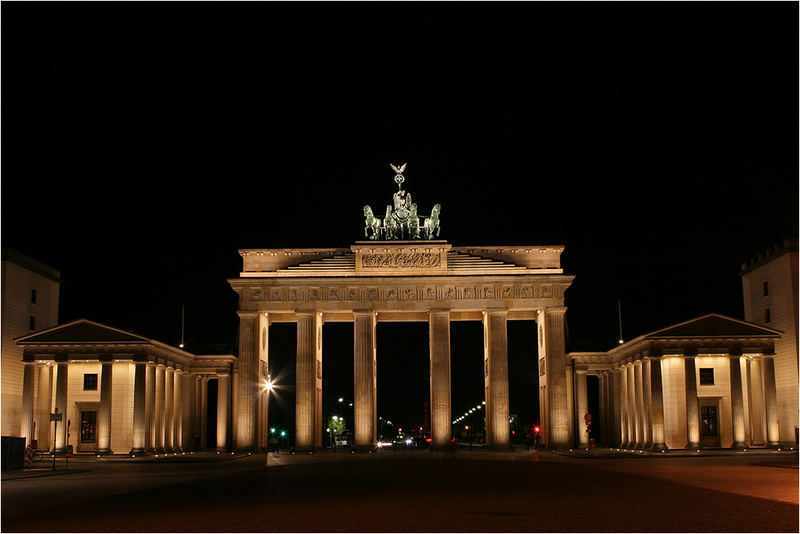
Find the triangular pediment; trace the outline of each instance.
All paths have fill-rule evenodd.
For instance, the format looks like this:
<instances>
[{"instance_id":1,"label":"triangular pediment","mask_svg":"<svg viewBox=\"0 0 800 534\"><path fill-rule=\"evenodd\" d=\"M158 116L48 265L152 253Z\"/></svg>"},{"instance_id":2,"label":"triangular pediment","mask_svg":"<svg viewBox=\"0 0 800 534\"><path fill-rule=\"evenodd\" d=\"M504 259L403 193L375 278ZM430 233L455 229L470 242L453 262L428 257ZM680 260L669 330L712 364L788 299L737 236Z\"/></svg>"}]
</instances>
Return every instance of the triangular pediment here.
<instances>
[{"instance_id":1,"label":"triangular pediment","mask_svg":"<svg viewBox=\"0 0 800 534\"><path fill-rule=\"evenodd\" d=\"M80 319L75 321L30 334L16 339L15 341L20 344L37 343L59 344L90 343L149 343L149 339L119 329L84 319Z\"/></svg>"},{"instance_id":2,"label":"triangular pediment","mask_svg":"<svg viewBox=\"0 0 800 534\"><path fill-rule=\"evenodd\" d=\"M782 332L752 323L718 314L712 313L647 334L645 338L689 338L730 337L766 337L770 338L779 337Z\"/></svg>"}]
</instances>

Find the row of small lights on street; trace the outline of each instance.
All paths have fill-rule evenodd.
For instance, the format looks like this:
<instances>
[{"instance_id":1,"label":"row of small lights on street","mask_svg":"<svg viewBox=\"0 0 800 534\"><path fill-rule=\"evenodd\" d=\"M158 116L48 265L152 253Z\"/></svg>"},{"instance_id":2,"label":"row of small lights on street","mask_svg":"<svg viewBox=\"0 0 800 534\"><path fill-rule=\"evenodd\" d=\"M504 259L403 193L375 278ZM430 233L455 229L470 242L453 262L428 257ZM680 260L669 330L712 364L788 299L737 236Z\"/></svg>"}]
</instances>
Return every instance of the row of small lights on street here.
<instances>
[{"instance_id":1,"label":"row of small lights on street","mask_svg":"<svg viewBox=\"0 0 800 534\"><path fill-rule=\"evenodd\" d=\"M485 401L482 401L480 405L478 405L474 408L471 408L461 416L453 421L452 420L452 424L456 424L462 421L471 414L483 408L483 405L485 405Z\"/></svg>"}]
</instances>

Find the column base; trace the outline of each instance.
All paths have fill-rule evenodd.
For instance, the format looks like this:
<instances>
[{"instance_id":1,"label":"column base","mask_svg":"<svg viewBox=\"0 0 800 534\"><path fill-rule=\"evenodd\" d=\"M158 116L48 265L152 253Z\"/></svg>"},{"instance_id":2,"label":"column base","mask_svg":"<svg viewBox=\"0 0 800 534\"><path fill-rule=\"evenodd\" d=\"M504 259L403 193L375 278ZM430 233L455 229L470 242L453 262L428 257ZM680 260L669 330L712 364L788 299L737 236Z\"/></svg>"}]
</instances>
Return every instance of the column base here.
<instances>
[{"instance_id":1,"label":"column base","mask_svg":"<svg viewBox=\"0 0 800 534\"><path fill-rule=\"evenodd\" d=\"M743 442L735 442L737 441L733 442L730 448L733 449L744 449L748 448L748 447L747 443Z\"/></svg>"},{"instance_id":2,"label":"column base","mask_svg":"<svg viewBox=\"0 0 800 534\"><path fill-rule=\"evenodd\" d=\"M701 449L701 448L700 444L695 442L695 443L690 442L684 447L687 449L695 449L693 450Z\"/></svg>"},{"instance_id":3,"label":"column base","mask_svg":"<svg viewBox=\"0 0 800 534\"><path fill-rule=\"evenodd\" d=\"M132 448L129 452L130 455L143 455L147 454L147 451L143 448Z\"/></svg>"},{"instance_id":4,"label":"column base","mask_svg":"<svg viewBox=\"0 0 800 534\"><path fill-rule=\"evenodd\" d=\"M649 450L656 452L669 450L665 443L654 443L650 448Z\"/></svg>"},{"instance_id":5,"label":"column base","mask_svg":"<svg viewBox=\"0 0 800 534\"><path fill-rule=\"evenodd\" d=\"M770 449L787 448L788 450L788 447L784 447L780 442L769 442L766 444L766 448Z\"/></svg>"},{"instance_id":6,"label":"column base","mask_svg":"<svg viewBox=\"0 0 800 534\"><path fill-rule=\"evenodd\" d=\"M99 455L109 455L113 454L113 451L109 448L107 449L100 449L96 451L96 454Z\"/></svg>"}]
</instances>

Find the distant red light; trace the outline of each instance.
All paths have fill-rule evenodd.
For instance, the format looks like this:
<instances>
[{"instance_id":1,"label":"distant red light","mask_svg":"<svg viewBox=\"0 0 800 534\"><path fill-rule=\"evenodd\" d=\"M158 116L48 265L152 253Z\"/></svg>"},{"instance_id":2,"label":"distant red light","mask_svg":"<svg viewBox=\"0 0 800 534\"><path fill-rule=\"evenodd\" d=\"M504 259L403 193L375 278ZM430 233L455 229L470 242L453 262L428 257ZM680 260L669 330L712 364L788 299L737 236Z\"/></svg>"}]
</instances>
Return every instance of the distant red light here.
<instances>
[{"instance_id":1,"label":"distant red light","mask_svg":"<svg viewBox=\"0 0 800 534\"><path fill-rule=\"evenodd\" d=\"M431 441L432 443L432 438L426 438L426 442L430 443Z\"/></svg>"},{"instance_id":2,"label":"distant red light","mask_svg":"<svg viewBox=\"0 0 800 534\"><path fill-rule=\"evenodd\" d=\"M534 432L538 434L539 432L540 434L541 428L539 426L535 426L537 427L534 427Z\"/></svg>"}]
</instances>

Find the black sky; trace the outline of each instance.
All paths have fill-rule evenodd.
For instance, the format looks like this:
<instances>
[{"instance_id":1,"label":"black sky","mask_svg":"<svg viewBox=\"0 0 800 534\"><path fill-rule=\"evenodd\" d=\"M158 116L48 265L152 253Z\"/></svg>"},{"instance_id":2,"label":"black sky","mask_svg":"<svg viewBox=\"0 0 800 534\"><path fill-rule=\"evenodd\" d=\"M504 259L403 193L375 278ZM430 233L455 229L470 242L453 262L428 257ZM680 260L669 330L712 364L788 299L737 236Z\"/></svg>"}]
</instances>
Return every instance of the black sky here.
<instances>
[{"instance_id":1,"label":"black sky","mask_svg":"<svg viewBox=\"0 0 800 534\"><path fill-rule=\"evenodd\" d=\"M798 232L798 4L794 2L559 3L78 3L2 2L2 242L62 271L61 322L86 317L174 344L180 340L180 306L185 303L187 347L236 342L236 299L225 280L240 272L239 248L347 246L362 236L362 205L384 206L395 187L388 164L408 162L405 185L423 211L442 203L442 237L455 245L564 244L563 267L577 278L567 294L569 350L606 350L617 340L617 299L622 300L624 337L628 338L711 311L743 318L739 263ZM387 326L379 376L396 376L405 363L425 369L426 333ZM527 353L535 348L535 334L515 324L509 358L519 380L528 380ZM469 386L454 392L454 409L480 399L481 368L454 362L454 376L463 372ZM477 326L463 325L454 336L454 354L470 351ZM336 389L347 389L351 363L325 367ZM345 356L353 331L334 325L325 333ZM394 339L412 343L422 363L405 362ZM285 332L274 352L292 355L293 332ZM427 396L425 375L407 387ZM390 379L384 389L405 387Z\"/></svg>"}]
</instances>

